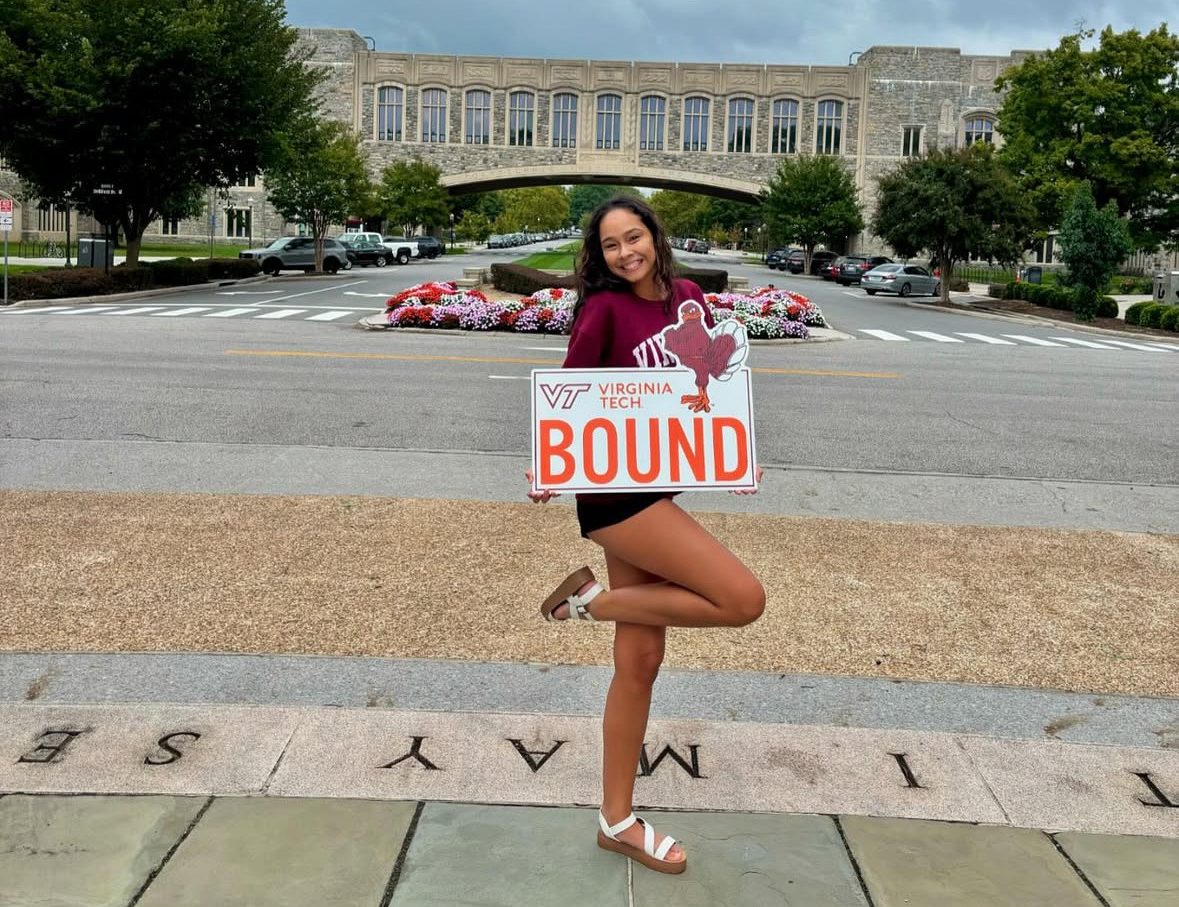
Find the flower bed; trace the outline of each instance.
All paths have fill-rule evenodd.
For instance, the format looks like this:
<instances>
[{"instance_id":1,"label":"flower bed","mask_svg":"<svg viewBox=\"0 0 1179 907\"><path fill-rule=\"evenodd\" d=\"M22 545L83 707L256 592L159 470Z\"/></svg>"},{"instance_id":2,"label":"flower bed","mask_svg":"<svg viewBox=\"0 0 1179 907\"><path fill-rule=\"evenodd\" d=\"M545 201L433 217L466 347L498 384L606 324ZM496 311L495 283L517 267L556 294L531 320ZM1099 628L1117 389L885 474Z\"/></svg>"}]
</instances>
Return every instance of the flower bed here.
<instances>
[{"instance_id":1,"label":"flower bed","mask_svg":"<svg viewBox=\"0 0 1179 907\"><path fill-rule=\"evenodd\" d=\"M409 287L388 300L385 316L388 327L421 327L487 331L500 330L519 332L568 333L577 296L574 290L548 287L519 300L491 301L480 291L462 289L449 282L432 282ZM791 291L765 287L748 294L711 293L704 295L715 321L736 319L745 325L751 338L808 337L808 327L825 325L821 312L806 297Z\"/></svg>"}]
</instances>

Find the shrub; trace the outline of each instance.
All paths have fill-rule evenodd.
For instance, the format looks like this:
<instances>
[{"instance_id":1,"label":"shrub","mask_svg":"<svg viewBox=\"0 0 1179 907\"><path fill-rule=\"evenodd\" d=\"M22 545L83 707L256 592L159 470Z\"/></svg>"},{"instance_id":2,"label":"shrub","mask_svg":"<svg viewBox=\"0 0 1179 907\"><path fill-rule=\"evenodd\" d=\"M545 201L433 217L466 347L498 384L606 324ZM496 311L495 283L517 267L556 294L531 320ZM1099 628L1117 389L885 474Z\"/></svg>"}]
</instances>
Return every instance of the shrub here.
<instances>
[{"instance_id":1,"label":"shrub","mask_svg":"<svg viewBox=\"0 0 1179 907\"><path fill-rule=\"evenodd\" d=\"M560 277L529 267L513 263L495 263L491 265L492 283L498 289L505 292L529 296L543 289L553 287L572 289L576 287L576 281L573 275Z\"/></svg>"},{"instance_id":2,"label":"shrub","mask_svg":"<svg viewBox=\"0 0 1179 907\"><path fill-rule=\"evenodd\" d=\"M1122 295L1140 295L1151 294L1153 289L1153 282L1150 276L1119 275L1110 280L1110 290Z\"/></svg>"},{"instance_id":3,"label":"shrub","mask_svg":"<svg viewBox=\"0 0 1179 907\"><path fill-rule=\"evenodd\" d=\"M1142 310L1139 316L1138 325L1145 327L1159 327L1162 316L1164 315L1169 306L1157 303L1151 303Z\"/></svg>"},{"instance_id":4,"label":"shrub","mask_svg":"<svg viewBox=\"0 0 1179 907\"><path fill-rule=\"evenodd\" d=\"M1099 298L1096 316L1102 318L1117 318L1119 313L1119 307L1117 301L1108 296L1103 296Z\"/></svg>"},{"instance_id":5,"label":"shrub","mask_svg":"<svg viewBox=\"0 0 1179 907\"><path fill-rule=\"evenodd\" d=\"M992 298L1001 299L1007 298L1007 286L1003 284L990 284L988 287L987 295Z\"/></svg>"},{"instance_id":6,"label":"shrub","mask_svg":"<svg viewBox=\"0 0 1179 907\"><path fill-rule=\"evenodd\" d=\"M1133 304L1128 307L1124 315L1125 322L1129 325L1138 325L1141 312L1146 308L1153 304L1151 301L1143 301Z\"/></svg>"},{"instance_id":7,"label":"shrub","mask_svg":"<svg viewBox=\"0 0 1179 907\"><path fill-rule=\"evenodd\" d=\"M229 258L215 258L207 260L209 280L229 280L242 279L255 276L261 272L261 265L259 260L255 259Z\"/></svg>"},{"instance_id":8,"label":"shrub","mask_svg":"<svg viewBox=\"0 0 1179 907\"><path fill-rule=\"evenodd\" d=\"M1179 305L1172 305L1167 307L1167 311L1161 316L1159 324L1160 328L1174 332L1179 332Z\"/></svg>"},{"instance_id":9,"label":"shrub","mask_svg":"<svg viewBox=\"0 0 1179 907\"><path fill-rule=\"evenodd\" d=\"M969 292L969 284L966 280L960 279L955 279L950 282L949 290L955 292Z\"/></svg>"},{"instance_id":10,"label":"shrub","mask_svg":"<svg viewBox=\"0 0 1179 907\"><path fill-rule=\"evenodd\" d=\"M1057 286L1046 286L1044 296L1045 304L1052 308L1064 311L1072 311L1075 307L1076 293L1068 288Z\"/></svg>"},{"instance_id":11,"label":"shrub","mask_svg":"<svg viewBox=\"0 0 1179 907\"><path fill-rule=\"evenodd\" d=\"M162 287L183 286L204 283L209 279L209 264L207 260L195 260L185 257L151 262L148 266L152 272L155 284Z\"/></svg>"},{"instance_id":12,"label":"shrub","mask_svg":"<svg viewBox=\"0 0 1179 907\"><path fill-rule=\"evenodd\" d=\"M17 275L9 280L9 296L14 302L26 299L57 299L109 294L115 290L114 278L99 268L61 268L25 275Z\"/></svg>"},{"instance_id":13,"label":"shrub","mask_svg":"<svg viewBox=\"0 0 1179 907\"><path fill-rule=\"evenodd\" d=\"M1013 281L1006 283L1004 299L1022 299L1023 288L1027 285Z\"/></svg>"}]
</instances>

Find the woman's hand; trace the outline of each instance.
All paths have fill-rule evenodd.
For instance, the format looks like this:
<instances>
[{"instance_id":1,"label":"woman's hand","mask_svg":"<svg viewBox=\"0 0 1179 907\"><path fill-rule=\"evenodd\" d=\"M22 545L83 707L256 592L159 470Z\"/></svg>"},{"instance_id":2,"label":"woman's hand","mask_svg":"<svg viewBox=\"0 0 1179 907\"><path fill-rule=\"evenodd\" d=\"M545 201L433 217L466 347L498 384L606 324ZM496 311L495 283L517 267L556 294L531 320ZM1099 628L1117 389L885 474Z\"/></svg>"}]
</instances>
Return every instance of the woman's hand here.
<instances>
[{"instance_id":1,"label":"woman's hand","mask_svg":"<svg viewBox=\"0 0 1179 907\"><path fill-rule=\"evenodd\" d=\"M525 475L529 485L528 497L535 503L546 503L553 498L559 496L559 493L547 490L539 491L535 491L531 490L533 479L533 474L531 470L526 470Z\"/></svg>"},{"instance_id":2,"label":"woman's hand","mask_svg":"<svg viewBox=\"0 0 1179 907\"><path fill-rule=\"evenodd\" d=\"M751 489L737 489L729 492L738 495L752 495L757 493L757 488ZM760 467L755 467L756 472L755 481L758 486L761 484L764 473Z\"/></svg>"}]
</instances>

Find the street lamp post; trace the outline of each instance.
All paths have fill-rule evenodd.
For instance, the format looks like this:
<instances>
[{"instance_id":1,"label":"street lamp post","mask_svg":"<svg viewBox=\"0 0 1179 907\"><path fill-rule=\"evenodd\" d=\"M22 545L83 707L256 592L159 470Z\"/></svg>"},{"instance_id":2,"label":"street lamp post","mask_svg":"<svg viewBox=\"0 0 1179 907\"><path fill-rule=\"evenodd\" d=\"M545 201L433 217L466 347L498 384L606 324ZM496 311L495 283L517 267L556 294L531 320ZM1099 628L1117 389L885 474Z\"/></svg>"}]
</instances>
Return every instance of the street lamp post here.
<instances>
[{"instance_id":1,"label":"street lamp post","mask_svg":"<svg viewBox=\"0 0 1179 907\"><path fill-rule=\"evenodd\" d=\"M253 248L252 234L253 220L253 199L247 199L247 220L248 242L248 248Z\"/></svg>"},{"instance_id":2,"label":"street lamp post","mask_svg":"<svg viewBox=\"0 0 1179 907\"><path fill-rule=\"evenodd\" d=\"M450 242L452 247L455 245L455 215L452 211L449 216L450 224Z\"/></svg>"}]
</instances>

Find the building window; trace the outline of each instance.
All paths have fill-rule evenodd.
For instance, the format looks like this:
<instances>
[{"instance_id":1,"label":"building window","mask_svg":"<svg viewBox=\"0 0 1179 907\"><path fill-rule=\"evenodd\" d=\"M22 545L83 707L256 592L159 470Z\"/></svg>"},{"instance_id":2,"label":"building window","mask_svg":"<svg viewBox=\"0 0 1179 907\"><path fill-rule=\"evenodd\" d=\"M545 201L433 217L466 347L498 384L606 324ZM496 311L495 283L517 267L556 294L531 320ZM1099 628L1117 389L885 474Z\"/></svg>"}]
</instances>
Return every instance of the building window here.
<instances>
[{"instance_id":1,"label":"building window","mask_svg":"<svg viewBox=\"0 0 1179 907\"><path fill-rule=\"evenodd\" d=\"M255 187L256 183L256 174L250 174L238 181L235 185L236 187L249 188Z\"/></svg>"},{"instance_id":2,"label":"building window","mask_svg":"<svg viewBox=\"0 0 1179 907\"><path fill-rule=\"evenodd\" d=\"M745 153L752 152L753 146L752 142L754 103L751 99L743 98L730 99L729 106L729 118L727 148L728 152Z\"/></svg>"},{"instance_id":3,"label":"building window","mask_svg":"<svg viewBox=\"0 0 1179 907\"><path fill-rule=\"evenodd\" d=\"M798 122L798 102L794 100L776 100L772 107L773 125L771 137L771 153L790 154L797 152Z\"/></svg>"},{"instance_id":4,"label":"building window","mask_svg":"<svg viewBox=\"0 0 1179 907\"><path fill-rule=\"evenodd\" d=\"M38 208L38 231L47 232L64 232L66 228L66 222L67 210L50 204Z\"/></svg>"},{"instance_id":5,"label":"building window","mask_svg":"<svg viewBox=\"0 0 1179 907\"><path fill-rule=\"evenodd\" d=\"M842 149L841 137L842 133L843 102L834 100L825 100L819 102L817 109L817 126L815 146L816 154L840 154Z\"/></svg>"},{"instance_id":6,"label":"building window","mask_svg":"<svg viewBox=\"0 0 1179 907\"><path fill-rule=\"evenodd\" d=\"M442 89L425 89L422 93L422 141L428 143L446 143L447 103L447 92Z\"/></svg>"},{"instance_id":7,"label":"building window","mask_svg":"<svg viewBox=\"0 0 1179 907\"><path fill-rule=\"evenodd\" d=\"M922 150L922 126L903 126L902 156L908 157L919 156Z\"/></svg>"},{"instance_id":8,"label":"building window","mask_svg":"<svg viewBox=\"0 0 1179 907\"><path fill-rule=\"evenodd\" d=\"M965 128L965 143L967 147L977 142L988 144L993 144L994 121L986 117L974 117L966 121Z\"/></svg>"},{"instance_id":9,"label":"building window","mask_svg":"<svg viewBox=\"0 0 1179 907\"><path fill-rule=\"evenodd\" d=\"M552 147L572 148L576 147L578 100L576 95L568 93L556 94L553 100L553 118Z\"/></svg>"},{"instance_id":10,"label":"building window","mask_svg":"<svg viewBox=\"0 0 1179 907\"><path fill-rule=\"evenodd\" d=\"M640 112L639 144L640 150L662 151L664 147L664 139L666 112L666 100L659 96L646 96L641 99Z\"/></svg>"},{"instance_id":11,"label":"building window","mask_svg":"<svg viewBox=\"0 0 1179 907\"><path fill-rule=\"evenodd\" d=\"M378 93L377 124L377 139L381 141L402 141L404 103L404 97L402 89L397 87L381 87Z\"/></svg>"},{"instance_id":12,"label":"building window","mask_svg":"<svg viewBox=\"0 0 1179 907\"><path fill-rule=\"evenodd\" d=\"M484 90L471 90L466 93L466 114L465 143L470 144L480 144L485 145L490 143L491 121L491 92Z\"/></svg>"},{"instance_id":13,"label":"building window","mask_svg":"<svg viewBox=\"0 0 1179 907\"><path fill-rule=\"evenodd\" d=\"M174 216L162 215L160 223L160 233L164 235L172 235L174 236L179 234L179 225L180 217Z\"/></svg>"},{"instance_id":14,"label":"building window","mask_svg":"<svg viewBox=\"0 0 1179 907\"><path fill-rule=\"evenodd\" d=\"M6 171L11 170L6 160L3 156L0 156L0 171Z\"/></svg>"},{"instance_id":15,"label":"building window","mask_svg":"<svg viewBox=\"0 0 1179 907\"><path fill-rule=\"evenodd\" d=\"M510 94L509 115L509 144L519 146L533 146L533 140L535 105L535 97L531 92L519 91Z\"/></svg>"},{"instance_id":16,"label":"building window","mask_svg":"<svg viewBox=\"0 0 1179 907\"><path fill-rule=\"evenodd\" d=\"M597 112L595 145L597 149L615 150L620 147L621 131L621 115L622 99L620 95L606 94L598 97L597 102Z\"/></svg>"},{"instance_id":17,"label":"building window","mask_svg":"<svg viewBox=\"0 0 1179 907\"><path fill-rule=\"evenodd\" d=\"M227 208L226 212L225 225L225 237L246 237L252 235L252 210L248 208Z\"/></svg>"},{"instance_id":18,"label":"building window","mask_svg":"<svg viewBox=\"0 0 1179 907\"><path fill-rule=\"evenodd\" d=\"M683 151L706 151L708 146L709 114L709 100L702 97L690 97L684 100L684 122Z\"/></svg>"}]
</instances>

